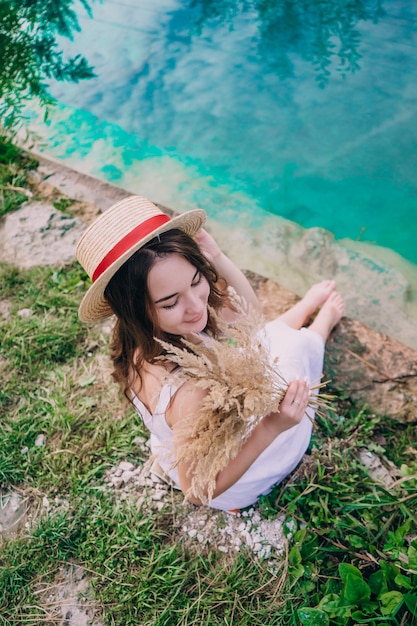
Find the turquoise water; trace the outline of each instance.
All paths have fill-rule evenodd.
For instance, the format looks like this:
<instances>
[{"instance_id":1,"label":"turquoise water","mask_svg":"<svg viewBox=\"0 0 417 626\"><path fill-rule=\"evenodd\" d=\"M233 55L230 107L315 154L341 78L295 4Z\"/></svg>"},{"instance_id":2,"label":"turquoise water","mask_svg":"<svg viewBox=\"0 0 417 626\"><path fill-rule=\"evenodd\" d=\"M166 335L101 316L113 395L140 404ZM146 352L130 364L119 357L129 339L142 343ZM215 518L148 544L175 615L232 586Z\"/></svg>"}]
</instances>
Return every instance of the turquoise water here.
<instances>
[{"instance_id":1,"label":"turquoise water","mask_svg":"<svg viewBox=\"0 0 417 626\"><path fill-rule=\"evenodd\" d=\"M93 21L79 8L81 31L73 43L62 40L65 51L85 54L98 73L96 79L77 85L53 84L50 89L60 103L47 125L33 124L45 141L43 151L89 173L182 211L198 204L228 233L225 242L247 266L287 282L289 287L301 290L306 282L322 274L327 267L301 262L293 247L304 236L301 229L326 229L325 244L337 258L337 273L347 275L347 265L357 262L357 249L370 258L374 275L381 273L380 263L388 265L384 284L402 286L387 292L387 298L401 300L400 308L408 313L417 283L417 155L417 85L415 69L417 56L417 7L412 2L395 0L344 2L331 0L248 2L203 0L156 0L152 2L105 2L93 5ZM353 251L343 265L337 246L339 241ZM281 254L283 235L295 244ZM318 245L316 234L308 246ZM297 260L297 270L286 267ZM401 276L390 276L392 266Z\"/></svg>"}]
</instances>

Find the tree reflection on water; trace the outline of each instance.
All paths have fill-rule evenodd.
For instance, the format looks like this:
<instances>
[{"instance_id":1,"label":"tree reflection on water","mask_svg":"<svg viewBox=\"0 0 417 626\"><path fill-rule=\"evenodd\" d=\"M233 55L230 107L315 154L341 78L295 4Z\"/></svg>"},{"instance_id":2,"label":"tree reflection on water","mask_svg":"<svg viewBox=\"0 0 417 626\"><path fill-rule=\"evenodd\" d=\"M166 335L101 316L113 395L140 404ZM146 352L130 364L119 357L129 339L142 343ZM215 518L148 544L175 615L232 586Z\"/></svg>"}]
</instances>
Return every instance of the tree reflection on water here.
<instances>
[{"instance_id":1,"label":"tree reflection on water","mask_svg":"<svg viewBox=\"0 0 417 626\"><path fill-rule=\"evenodd\" d=\"M190 6L196 13L194 23L195 33L202 33L206 25L218 21L234 29L237 17L242 14L253 14L258 24L257 52L282 80L294 76L294 60L298 57L312 64L316 73L316 79L320 87L325 87L333 70L344 76L359 69L361 36L357 27L360 22L370 21L375 24L385 13L382 0L283 0L190 0Z\"/></svg>"}]
</instances>

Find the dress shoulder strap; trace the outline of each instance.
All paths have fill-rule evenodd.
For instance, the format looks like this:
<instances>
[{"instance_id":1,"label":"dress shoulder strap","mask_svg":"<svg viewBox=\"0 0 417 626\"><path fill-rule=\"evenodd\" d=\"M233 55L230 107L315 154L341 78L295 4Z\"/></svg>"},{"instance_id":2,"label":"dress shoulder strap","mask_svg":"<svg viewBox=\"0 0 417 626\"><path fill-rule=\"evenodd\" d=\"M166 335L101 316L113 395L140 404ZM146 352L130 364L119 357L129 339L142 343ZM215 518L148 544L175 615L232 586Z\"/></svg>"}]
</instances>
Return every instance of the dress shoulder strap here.
<instances>
[{"instance_id":1,"label":"dress shoulder strap","mask_svg":"<svg viewBox=\"0 0 417 626\"><path fill-rule=\"evenodd\" d=\"M181 385L174 385L170 383L166 383L161 388L157 402L157 403L152 414L143 402L132 391L131 394L132 401L137 411L142 418L146 427L152 432L163 430L170 429L166 421L166 412L173 397Z\"/></svg>"},{"instance_id":2,"label":"dress shoulder strap","mask_svg":"<svg viewBox=\"0 0 417 626\"><path fill-rule=\"evenodd\" d=\"M169 383L165 383L162 387L159 396L159 398L154 411L154 415L159 414L166 414L166 411L175 394L178 390L181 385L174 385Z\"/></svg>"}]
</instances>

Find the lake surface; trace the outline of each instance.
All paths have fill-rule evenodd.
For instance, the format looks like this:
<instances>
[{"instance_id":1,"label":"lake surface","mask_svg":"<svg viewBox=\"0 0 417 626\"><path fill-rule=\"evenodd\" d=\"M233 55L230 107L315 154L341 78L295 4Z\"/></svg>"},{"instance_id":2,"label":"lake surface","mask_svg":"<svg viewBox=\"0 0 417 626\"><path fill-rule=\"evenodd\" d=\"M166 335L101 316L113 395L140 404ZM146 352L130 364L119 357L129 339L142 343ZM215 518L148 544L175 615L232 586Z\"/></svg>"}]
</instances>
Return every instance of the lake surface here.
<instances>
[{"instance_id":1,"label":"lake surface","mask_svg":"<svg viewBox=\"0 0 417 626\"><path fill-rule=\"evenodd\" d=\"M408 1L289 1L250 2L203 0L168 0L117 2L107 0L93 6L93 20L79 7L80 31L73 42L61 41L66 53L83 53L95 68L98 78L77 85L53 84L49 88L60 103L46 126L34 119L33 126L44 140L43 151L81 170L181 211L197 206L206 209L213 230L238 263L272 277L297 293L322 276L335 276L348 302L348 313L417 347L417 247L415 243L417 234L417 5Z\"/></svg>"}]
</instances>

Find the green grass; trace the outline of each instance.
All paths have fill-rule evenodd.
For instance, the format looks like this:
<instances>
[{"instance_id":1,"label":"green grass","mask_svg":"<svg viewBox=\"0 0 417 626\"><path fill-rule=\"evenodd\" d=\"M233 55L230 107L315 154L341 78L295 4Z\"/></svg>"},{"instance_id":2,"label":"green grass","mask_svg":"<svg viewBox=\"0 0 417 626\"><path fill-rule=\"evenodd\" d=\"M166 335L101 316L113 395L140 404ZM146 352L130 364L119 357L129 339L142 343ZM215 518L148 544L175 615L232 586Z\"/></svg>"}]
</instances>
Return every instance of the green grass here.
<instances>
[{"instance_id":1,"label":"green grass","mask_svg":"<svg viewBox=\"0 0 417 626\"><path fill-rule=\"evenodd\" d=\"M53 588L60 569L67 564L80 564L89 575L103 624L115 626L239 625L248 626L336 625L409 626L417 623L417 455L416 426L397 423L352 407L345 397L335 401L336 412L320 420L309 454L296 474L259 502L263 517L285 516L289 548L274 572L247 550L227 555L197 543L194 549L187 548L172 532L173 498L160 513L137 507L133 499L122 501L103 488L105 472L125 459L138 464L145 460L134 439L144 434L144 427L111 380L107 355L109 338L103 326L88 328L77 321L77 307L86 287L86 275L74 264L63 269L43 268L21 271L6 265L0 267L0 301L10 313L1 319L0 482L3 492L14 488L27 497L32 514L29 525L0 546L0 626L49 624L47 595L39 590ZM387 458L398 468L398 484L389 490L371 480L357 456L363 447ZM49 510L40 505L45 497L52 504ZM19 314L23 308L32 311L28 318ZM44 435L44 444L36 445L38 435Z\"/></svg>"},{"instance_id":2,"label":"green grass","mask_svg":"<svg viewBox=\"0 0 417 626\"><path fill-rule=\"evenodd\" d=\"M0 217L8 213L17 209L28 197L24 192L26 185L28 171L37 167L37 161L16 147L10 139L0 134L0 186L2 193L0 205Z\"/></svg>"}]
</instances>

